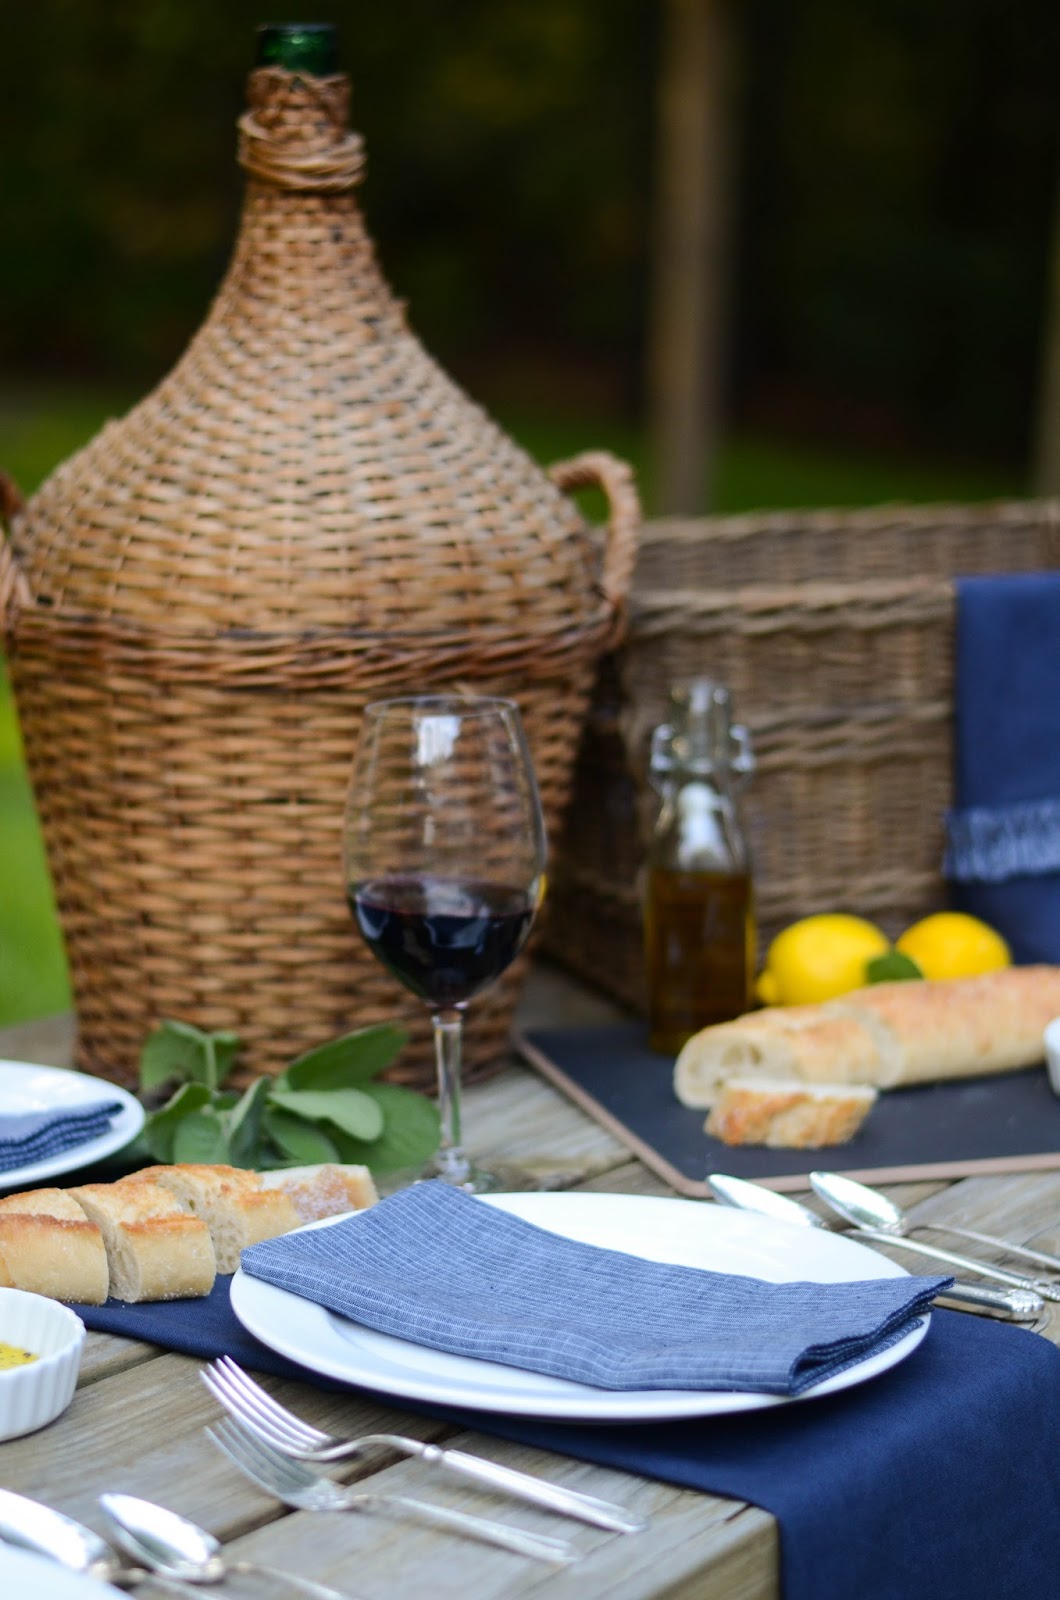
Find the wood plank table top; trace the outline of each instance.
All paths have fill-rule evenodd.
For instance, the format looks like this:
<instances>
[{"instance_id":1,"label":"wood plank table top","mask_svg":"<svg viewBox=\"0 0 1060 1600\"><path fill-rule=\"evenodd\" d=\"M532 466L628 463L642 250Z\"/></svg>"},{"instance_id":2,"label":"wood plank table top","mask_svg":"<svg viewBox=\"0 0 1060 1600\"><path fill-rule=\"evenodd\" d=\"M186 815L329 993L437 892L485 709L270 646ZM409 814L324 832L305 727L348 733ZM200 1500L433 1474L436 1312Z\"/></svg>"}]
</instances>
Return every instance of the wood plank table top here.
<instances>
[{"instance_id":1,"label":"wood plank table top","mask_svg":"<svg viewBox=\"0 0 1060 1600\"><path fill-rule=\"evenodd\" d=\"M383 1492L402 1492L570 1539L583 1558L564 1570L377 1512L336 1514L289 1512L241 1478L203 1434L220 1413L198 1378L201 1362L131 1340L90 1333L77 1393L66 1414L34 1435L0 1444L0 1481L104 1531L95 1496L105 1489L126 1491L169 1505L213 1531L234 1558L264 1561L330 1584L354 1600L398 1600L419 1594L435 1600L515 1600L546 1595L549 1600L773 1600L778 1594L778 1539L773 1519L758 1508L566 1459L294 1382L266 1379L279 1398L321 1426L339 1432L397 1431L452 1444L626 1505L651 1518L650 1530L632 1537L614 1535L479 1491L412 1461L348 1462L340 1475ZM512 1062L496 1077L465 1092L464 1126L471 1152L561 1174L564 1188L659 1195L671 1192L606 1132L526 1067ZM891 1186L895 1199L930 1213L1060 1251L1060 1172ZM613 1009L550 968L533 973L520 1012L523 1025L613 1019ZM70 1021L60 1017L0 1032L0 1057L60 1064L70 1058ZM223 1592L270 1597L292 1592L259 1578L233 1577ZM1041 1332L1060 1344L1060 1319L1053 1315ZM915 1271L918 1265L895 1246L896 1258ZM145 1584L132 1592L145 1597L163 1592Z\"/></svg>"}]
</instances>

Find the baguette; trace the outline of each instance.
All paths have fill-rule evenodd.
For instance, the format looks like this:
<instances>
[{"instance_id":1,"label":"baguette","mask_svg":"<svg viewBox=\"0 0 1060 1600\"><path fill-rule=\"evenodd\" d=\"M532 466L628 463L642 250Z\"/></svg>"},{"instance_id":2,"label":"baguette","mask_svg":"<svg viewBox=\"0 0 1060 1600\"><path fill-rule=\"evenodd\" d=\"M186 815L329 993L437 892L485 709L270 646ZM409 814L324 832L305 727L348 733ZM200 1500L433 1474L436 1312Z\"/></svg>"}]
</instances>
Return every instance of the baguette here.
<instances>
[{"instance_id":1,"label":"baguette","mask_svg":"<svg viewBox=\"0 0 1060 1600\"><path fill-rule=\"evenodd\" d=\"M88 1304L102 1304L109 1297L109 1265L101 1231L75 1199L59 1188L44 1188L0 1198L0 1284L57 1299Z\"/></svg>"},{"instance_id":2,"label":"baguette","mask_svg":"<svg viewBox=\"0 0 1060 1600\"><path fill-rule=\"evenodd\" d=\"M794 1078L805 1082L864 1083L880 1088L1009 1070L1034 1064L1043 1058L1042 1036L1046 1023L1060 1012L1060 967L1037 966L1005 969L973 978L936 981L910 981L872 985L818 1006L772 1008L702 1030L685 1044L675 1063L674 1086L677 1097L689 1107L710 1107L723 1083L732 1076Z\"/></svg>"},{"instance_id":3,"label":"baguette","mask_svg":"<svg viewBox=\"0 0 1060 1600\"><path fill-rule=\"evenodd\" d=\"M216 1274L216 1259L207 1223L189 1213L170 1192L158 1184L129 1178L112 1184L89 1184L68 1191L100 1229L108 1258L110 1295L128 1302L153 1301L200 1297L210 1293Z\"/></svg>"},{"instance_id":4,"label":"baguette","mask_svg":"<svg viewBox=\"0 0 1060 1600\"><path fill-rule=\"evenodd\" d=\"M262 1189L257 1173L224 1165L176 1164L148 1167L119 1182L125 1184L146 1181L158 1184L176 1199L182 1207L206 1224L213 1244L217 1273L230 1274L239 1267L241 1249L300 1227L302 1219L290 1198L283 1191Z\"/></svg>"},{"instance_id":5,"label":"baguette","mask_svg":"<svg viewBox=\"0 0 1060 1600\"><path fill-rule=\"evenodd\" d=\"M100 1305L111 1295L129 1302L199 1297L209 1293L216 1275L237 1269L242 1248L328 1216L366 1208L378 1199L371 1173L364 1166L332 1164L257 1172L224 1165L176 1164L148 1167L113 1183L33 1190L0 1198L0 1286L21 1288L61 1300Z\"/></svg>"},{"instance_id":6,"label":"baguette","mask_svg":"<svg viewBox=\"0 0 1060 1600\"><path fill-rule=\"evenodd\" d=\"M875 1089L864 1085L805 1083L798 1080L765 1078L728 1079L719 1092L705 1124L705 1131L728 1145L762 1145L773 1148L814 1148L847 1143L855 1136L878 1097Z\"/></svg>"},{"instance_id":7,"label":"baguette","mask_svg":"<svg viewBox=\"0 0 1060 1600\"><path fill-rule=\"evenodd\" d=\"M377 1201L378 1195L370 1172L365 1166L355 1165L324 1164L319 1166L280 1169L260 1174L262 1188L280 1190L290 1199L302 1224L330 1216L367 1208Z\"/></svg>"},{"instance_id":8,"label":"baguette","mask_svg":"<svg viewBox=\"0 0 1060 1600\"><path fill-rule=\"evenodd\" d=\"M1060 1014L1060 967L1039 965L1001 969L973 978L926 982L914 981L873 985L834 1003L838 1007L852 1006L863 1021L896 1041L899 1059L897 1075L890 1081L880 1079L882 1086L986 1074L1026 1067L1044 1060L1043 1032L1050 1019Z\"/></svg>"},{"instance_id":9,"label":"baguette","mask_svg":"<svg viewBox=\"0 0 1060 1600\"><path fill-rule=\"evenodd\" d=\"M722 1083L730 1078L755 1076L832 1083L875 1083L897 1069L897 1059L888 1060L888 1041L881 1039L879 1026L854 1014L835 1013L820 1005L769 1009L706 1028L689 1040L678 1055L674 1077L675 1095L686 1105L698 1108L709 1107Z\"/></svg>"}]
</instances>

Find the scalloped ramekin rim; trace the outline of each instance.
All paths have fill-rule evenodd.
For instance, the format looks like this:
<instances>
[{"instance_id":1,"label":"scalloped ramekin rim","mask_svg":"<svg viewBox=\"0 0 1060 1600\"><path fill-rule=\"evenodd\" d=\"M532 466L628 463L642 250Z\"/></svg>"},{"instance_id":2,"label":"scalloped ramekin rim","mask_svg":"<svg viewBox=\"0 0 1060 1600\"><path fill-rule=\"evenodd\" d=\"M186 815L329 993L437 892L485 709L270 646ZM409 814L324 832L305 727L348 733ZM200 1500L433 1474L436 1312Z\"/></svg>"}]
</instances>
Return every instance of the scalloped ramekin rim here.
<instances>
[{"instance_id":1,"label":"scalloped ramekin rim","mask_svg":"<svg viewBox=\"0 0 1060 1600\"><path fill-rule=\"evenodd\" d=\"M22 1366L0 1371L0 1440L14 1438L33 1431L56 1419L68 1407L77 1384L86 1333L83 1322L70 1308L57 1301L25 1291L0 1287L0 1340L32 1350L38 1359Z\"/></svg>"}]
</instances>

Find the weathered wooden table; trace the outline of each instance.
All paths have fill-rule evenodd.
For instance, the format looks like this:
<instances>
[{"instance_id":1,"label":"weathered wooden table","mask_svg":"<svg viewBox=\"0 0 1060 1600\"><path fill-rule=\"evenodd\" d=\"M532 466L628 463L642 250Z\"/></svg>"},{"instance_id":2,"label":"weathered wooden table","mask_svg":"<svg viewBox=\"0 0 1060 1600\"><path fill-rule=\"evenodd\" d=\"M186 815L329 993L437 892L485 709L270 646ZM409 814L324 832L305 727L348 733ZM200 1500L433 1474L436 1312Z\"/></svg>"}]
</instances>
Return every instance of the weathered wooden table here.
<instances>
[{"instance_id":1,"label":"weathered wooden table","mask_svg":"<svg viewBox=\"0 0 1060 1600\"><path fill-rule=\"evenodd\" d=\"M456 1536L376 1514L293 1513L260 1493L230 1467L202 1432L220 1413L197 1377L201 1362L130 1340L90 1333L77 1394L65 1415L38 1434L0 1444L0 1481L103 1530L95 1498L103 1489L126 1490L174 1507L216 1533L234 1556L291 1567L361 1600L399 1600L419 1594L434 1600L534 1596L619 1600L768 1600L778 1594L778 1539L773 1519L759 1509L527 1449L293 1382L266 1380L275 1393L323 1427L344 1431L400 1431L451 1443L631 1506L653 1519L650 1531L631 1537L612 1535L506 1500L498 1500L410 1462L350 1463L345 1478L370 1479L374 1488L415 1494L573 1540L585 1558L562 1571ZM465 1129L473 1151L559 1170L571 1188L666 1195L666 1187L602 1130L528 1069L515 1064L465 1095ZM956 1218L1054 1250L1060 1249L1060 1172L894 1187L900 1203ZM534 973L522 1008L525 1022L610 1020L612 1009L546 968ZM65 1019L53 1019L0 1033L0 1057L62 1064L70 1052L70 1028ZM285 1591L261 1579L229 1579L224 1592L281 1596ZM1054 1316L1044 1335L1060 1344L1060 1318ZM136 1594L160 1593L143 1584Z\"/></svg>"}]
</instances>

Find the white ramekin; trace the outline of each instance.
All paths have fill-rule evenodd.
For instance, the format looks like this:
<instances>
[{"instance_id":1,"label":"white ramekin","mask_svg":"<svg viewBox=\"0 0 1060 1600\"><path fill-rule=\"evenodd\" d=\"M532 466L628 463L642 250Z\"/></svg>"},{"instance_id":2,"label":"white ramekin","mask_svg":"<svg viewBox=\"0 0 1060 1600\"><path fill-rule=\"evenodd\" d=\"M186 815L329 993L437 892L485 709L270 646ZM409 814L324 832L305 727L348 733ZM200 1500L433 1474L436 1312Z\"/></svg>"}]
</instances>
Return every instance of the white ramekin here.
<instances>
[{"instance_id":1,"label":"white ramekin","mask_svg":"<svg viewBox=\"0 0 1060 1600\"><path fill-rule=\"evenodd\" d=\"M0 1441L35 1431L57 1417L69 1405L77 1382L86 1331L81 1319L66 1306L43 1296L11 1288L0 1288L0 1341L34 1352L38 1359L28 1364L0 1371Z\"/></svg>"},{"instance_id":2,"label":"white ramekin","mask_svg":"<svg viewBox=\"0 0 1060 1600\"><path fill-rule=\"evenodd\" d=\"M1060 1016L1047 1024L1043 1034L1046 1063L1049 1081L1054 1093L1060 1096Z\"/></svg>"}]
</instances>

